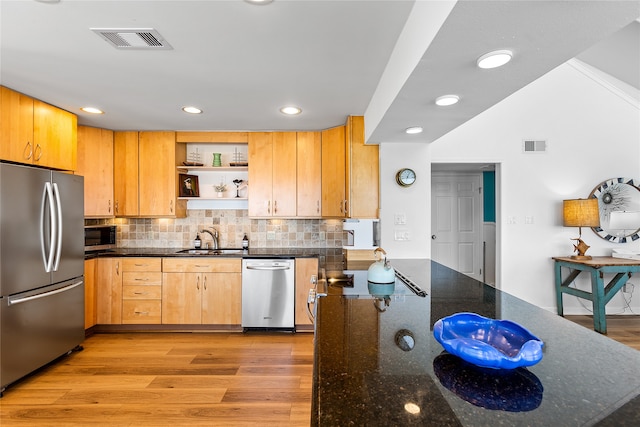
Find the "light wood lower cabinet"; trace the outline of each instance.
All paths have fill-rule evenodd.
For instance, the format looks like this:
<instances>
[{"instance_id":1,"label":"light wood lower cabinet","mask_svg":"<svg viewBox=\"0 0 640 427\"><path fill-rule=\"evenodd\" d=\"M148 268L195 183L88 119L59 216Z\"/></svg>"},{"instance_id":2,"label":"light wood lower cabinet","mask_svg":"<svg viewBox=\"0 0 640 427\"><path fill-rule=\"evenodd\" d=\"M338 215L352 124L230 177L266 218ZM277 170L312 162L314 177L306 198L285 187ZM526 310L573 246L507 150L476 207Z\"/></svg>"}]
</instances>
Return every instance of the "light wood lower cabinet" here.
<instances>
[{"instance_id":1,"label":"light wood lower cabinet","mask_svg":"<svg viewBox=\"0 0 640 427\"><path fill-rule=\"evenodd\" d=\"M97 273L96 269L97 265L97 259L96 258L85 260L84 265L85 298L85 329L90 328L97 324L96 311L96 305L97 301L96 296L96 281Z\"/></svg>"},{"instance_id":2,"label":"light wood lower cabinet","mask_svg":"<svg viewBox=\"0 0 640 427\"><path fill-rule=\"evenodd\" d=\"M315 276L317 281L318 269L318 258L297 258L295 262L295 288L296 292L295 305L295 325L297 326L312 325L313 323L309 317L307 310L307 303L309 291L314 285L312 282L312 276Z\"/></svg>"},{"instance_id":3,"label":"light wood lower cabinet","mask_svg":"<svg viewBox=\"0 0 640 427\"><path fill-rule=\"evenodd\" d=\"M239 325L241 321L241 259L237 258L214 259L172 258L163 258L162 324L200 324Z\"/></svg>"},{"instance_id":4,"label":"light wood lower cabinet","mask_svg":"<svg viewBox=\"0 0 640 427\"><path fill-rule=\"evenodd\" d=\"M97 324L109 325L122 323L122 258L98 258L97 263L96 294L96 318Z\"/></svg>"},{"instance_id":5,"label":"light wood lower cabinet","mask_svg":"<svg viewBox=\"0 0 640 427\"><path fill-rule=\"evenodd\" d=\"M209 258L187 257L164 258L148 257L112 257L85 261L85 270L87 283L86 316L86 328L96 325L125 325L129 324L144 325L198 325L237 326L241 325L242 295L242 258ZM318 258L297 258L296 263L295 288L296 292L296 303L295 324L304 328L313 325L307 314L307 298L312 276L318 274ZM95 267L95 299L89 296L92 288L89 284L92 274L91 269ZM95 301L95 308L91 305L91 300ZM96 315L90 315L92 307Z\"/></svg>"},{"instance_id":6,"label":"light wood lower cabinet","mask_svg":"<svg viewBox=\"0 0 640 427\"><path fill-rule=\"evenodd\" d=\"M122 310L122 324L159 324L161 320L162 276L162 262L161 258L133 258L124 260L123 269Z\"/></svg>"}]
</instances>

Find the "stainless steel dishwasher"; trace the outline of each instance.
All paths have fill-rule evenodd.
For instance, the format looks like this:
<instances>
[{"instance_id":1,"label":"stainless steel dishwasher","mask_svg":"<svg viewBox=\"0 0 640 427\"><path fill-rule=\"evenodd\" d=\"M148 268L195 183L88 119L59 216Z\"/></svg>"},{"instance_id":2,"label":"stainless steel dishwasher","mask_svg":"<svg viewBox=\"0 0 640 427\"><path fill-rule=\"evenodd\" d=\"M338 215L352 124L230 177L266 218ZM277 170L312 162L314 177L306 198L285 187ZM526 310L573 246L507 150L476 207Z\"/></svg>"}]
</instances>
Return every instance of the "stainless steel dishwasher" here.
<instances>
[{"instance_id":1,"label":"stainless steel dishwasher","mask_svg":"<svg viewBox=\"0 0 640 427\"><path fill-rule=\"evenodd\" d=\"M242 326L245 331L249 329L286 329L295 330L295 259L250 259L242 260Z\"/></svg>"}]
</instances>

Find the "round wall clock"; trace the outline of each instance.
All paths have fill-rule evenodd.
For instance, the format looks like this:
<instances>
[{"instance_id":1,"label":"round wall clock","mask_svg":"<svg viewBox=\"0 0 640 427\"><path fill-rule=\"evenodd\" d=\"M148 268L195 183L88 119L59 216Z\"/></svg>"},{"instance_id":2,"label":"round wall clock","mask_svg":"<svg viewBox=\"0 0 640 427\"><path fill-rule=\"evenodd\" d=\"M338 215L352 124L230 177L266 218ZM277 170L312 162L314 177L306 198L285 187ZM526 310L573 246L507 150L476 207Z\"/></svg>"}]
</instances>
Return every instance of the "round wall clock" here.
<instances>
[{"instance_id":1,"label":"round wall clock","mask_svg":"<svg viewBox=\"0 0 640 427\"><path fill-rule=\"evenodd\" d=\"M599 236L608 241L618 243L626 243L640 239L640 223L630 229L621 230L611 228L610 224L612 212L636 212L640 211L640 181L628 178L613 178L604 181L597 185L592 191L589 197L598 199L600 222L600 226L592 228Z\"/></svg>"},{"instance_id":2,"label":"round wall clock","mask_svg":"<svg viewBox=\"0 0 640 427\"><path fill-rule=\"evenodd\" d=\"M407 187L411 185L415 182L416 178L415 172L411 169L407 168L404 168L399 170L396 174L396 181L400 186Z\"/></svg>"}]
</instances>

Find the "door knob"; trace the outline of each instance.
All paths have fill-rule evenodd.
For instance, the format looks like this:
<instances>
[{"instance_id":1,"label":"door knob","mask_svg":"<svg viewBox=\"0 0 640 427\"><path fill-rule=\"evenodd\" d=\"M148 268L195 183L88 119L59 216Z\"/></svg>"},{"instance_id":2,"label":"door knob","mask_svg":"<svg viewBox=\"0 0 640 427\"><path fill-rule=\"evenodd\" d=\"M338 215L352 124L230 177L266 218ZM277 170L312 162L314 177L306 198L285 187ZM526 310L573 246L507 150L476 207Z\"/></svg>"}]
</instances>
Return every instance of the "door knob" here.
<instances>
[{"instance_id":1,"label":"door knob","mask_svg":"<svg viewBox=\"0 0 640 427\"><path fill-rule=\"evenodd\" d=\"M433 240L437 239L436 238L436 235L432 235L431 238Z\"/></svg>"}]
</instances>

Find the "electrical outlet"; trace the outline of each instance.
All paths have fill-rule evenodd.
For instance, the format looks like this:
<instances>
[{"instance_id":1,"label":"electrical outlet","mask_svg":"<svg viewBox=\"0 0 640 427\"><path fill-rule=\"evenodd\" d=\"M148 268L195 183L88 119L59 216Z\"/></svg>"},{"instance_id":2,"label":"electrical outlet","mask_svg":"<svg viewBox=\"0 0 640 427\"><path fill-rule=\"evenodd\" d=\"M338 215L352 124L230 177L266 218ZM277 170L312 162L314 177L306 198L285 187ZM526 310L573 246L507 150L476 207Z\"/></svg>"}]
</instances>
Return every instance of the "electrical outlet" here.
<instances>
[{"instance_id":1,"label":"electrical outlet","mask_svg":"<svg viewBox=\"0 0 640 427\"><path fill-rule=\"evenodd\" d=\"M624 293L628 293L630 292L629 285L628 283L625 283L622 288L622 292Z\"/></svg>"}]
</instances>

